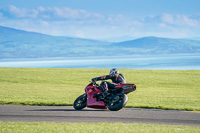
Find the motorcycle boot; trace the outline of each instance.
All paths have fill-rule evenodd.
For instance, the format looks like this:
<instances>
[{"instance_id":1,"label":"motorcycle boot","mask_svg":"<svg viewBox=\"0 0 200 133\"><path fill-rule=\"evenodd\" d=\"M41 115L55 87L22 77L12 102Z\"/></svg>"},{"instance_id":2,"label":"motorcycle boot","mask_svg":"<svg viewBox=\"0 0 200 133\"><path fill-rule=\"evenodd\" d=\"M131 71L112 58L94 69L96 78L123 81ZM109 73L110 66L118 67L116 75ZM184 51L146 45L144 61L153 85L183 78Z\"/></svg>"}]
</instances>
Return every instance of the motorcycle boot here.
<instances>
[{"instance_id":1,"label":"motorcycle boot","mask_svg":"<svg viewBox=\"0 0 200 133\"><path fill-rule=\"evenodd\" d=\"M108 89L106 88L108 88L107 85L106 81L102 81L100 85L102 91L101 95L102 93L103 98L105 98L106 97L108 93L107 92Z\"/></svg>"}]
</instances>

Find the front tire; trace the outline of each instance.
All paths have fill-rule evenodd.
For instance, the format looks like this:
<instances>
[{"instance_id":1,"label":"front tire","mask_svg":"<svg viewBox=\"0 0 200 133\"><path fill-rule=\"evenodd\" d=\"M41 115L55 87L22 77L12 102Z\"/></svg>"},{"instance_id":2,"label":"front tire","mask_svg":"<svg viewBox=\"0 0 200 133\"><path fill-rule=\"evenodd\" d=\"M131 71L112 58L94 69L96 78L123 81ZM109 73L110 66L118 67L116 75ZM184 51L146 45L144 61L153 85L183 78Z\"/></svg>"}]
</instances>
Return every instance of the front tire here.
<instances>
[{"instance_id":1,"label":"front tire","mask_svg":"<svg viewBox=\"0 0 200 133\"><path fill-rule=\"evenodd\" d=\"M127 95L123 93L120 93L116 95L113 100L109 102L106 104L109 110L112 111L117 111L123 108L126 104L128 100L128 99Z\"/></svg>"},{"instance_id":2,"label":"front tire","mask_svg":"<svg viewBox=\"0 0 200 133\"><path fill-rule=\"evenodd\" d=\"M87 101L87 96L88 95L84 94L80 96L75 100L73 105L74 109L79 110L80 110L86 107Z\"/></svg>"}]
</instances>

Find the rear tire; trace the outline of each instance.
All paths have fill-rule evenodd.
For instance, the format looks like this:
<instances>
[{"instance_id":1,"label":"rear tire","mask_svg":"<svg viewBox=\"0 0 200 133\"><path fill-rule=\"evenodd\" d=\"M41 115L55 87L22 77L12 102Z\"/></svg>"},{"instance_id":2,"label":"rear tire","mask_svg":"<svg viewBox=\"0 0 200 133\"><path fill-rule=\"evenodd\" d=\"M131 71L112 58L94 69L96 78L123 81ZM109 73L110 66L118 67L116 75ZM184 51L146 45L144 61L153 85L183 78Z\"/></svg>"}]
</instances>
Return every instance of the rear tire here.
<instances>
[{"instance_id":1,"label":"rear tire","mask_svg":"<svg viewBox=\"0 0 200 133\"><path fill-rule=\"evenodd\" d=\"M80 96L75 100L73 105L74 109L79 110L80 110L86 107L87 101L87 96L88 95L84 94Z\"/></svg>"},{"instance_id":2,"label":"rear tire","mask_svg":"<svg viewBox=\"0 0 200 133\"><path fill-rule=\"evenodd\" d=\"M113 102L113 100L110 102L106 104L109 110L112 111L117 111L123 108L126 104L128 100L128 99L127 95L123 93L120 93L116 95L115 98L116 99L118 100Z\"/></svg>"}]
</instances>

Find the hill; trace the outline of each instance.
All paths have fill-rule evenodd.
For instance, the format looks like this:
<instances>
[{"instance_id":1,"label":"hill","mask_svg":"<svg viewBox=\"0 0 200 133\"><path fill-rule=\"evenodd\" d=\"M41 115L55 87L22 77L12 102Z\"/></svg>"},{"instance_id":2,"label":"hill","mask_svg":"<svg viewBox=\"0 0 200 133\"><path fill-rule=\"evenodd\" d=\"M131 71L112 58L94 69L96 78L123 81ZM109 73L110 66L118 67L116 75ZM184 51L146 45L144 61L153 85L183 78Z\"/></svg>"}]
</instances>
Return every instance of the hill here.
<instances>
[{"instance_id":1,"label":"hill","mask_svg":"<svg viewBox=\"0 0 200 133\"><path fill-rule=\"evenodd\" d=\"M74 38L71 37L53 36L43 34L34 32L30 32L21 30L14 29L0 26L0 58L28 58L49 57L55 57L76 56L82 56L90 54L94 52L91 50L95 50L100 46L102 47L106 45L106 46L110 44L109 42L100 41L88 39Z\"/></svg>"},{"instance_id":2,"label":"hill","mask_svg":"<svg viewBox=\"0 0 200 133\"><path fill-rule=\"evenodd\" d=\"M146 37L133 40L116 43L87 39L67 37L57 36L52 36L34 32L30 32L11 28L5 27L0 26L0 58L30 58L53 57L60 57L83 56L104 56L127 55L136 55L140 54L144 55L144 54L148 55L163 54L185 54L185 53L189 54L200 53L200 41L195 40L179 39L160 38L154 37Z\"/></svg>"},{"instance_id":3,"label":"hill","mask_svg":"<svg viewBox=\"0 0 200 133\"><path fill-rule=\"evenodd\" d=\"M196 53L200 53L200 41L195 40L179 39L160 38L154 37L145 37L143 38L139 38L139 39L122 42L113 44L116 47L127 47L129 52L134 51L135 55L136 53L154 54L181 54L185 53L189 54Z\"/></svg>"}]
</instances>

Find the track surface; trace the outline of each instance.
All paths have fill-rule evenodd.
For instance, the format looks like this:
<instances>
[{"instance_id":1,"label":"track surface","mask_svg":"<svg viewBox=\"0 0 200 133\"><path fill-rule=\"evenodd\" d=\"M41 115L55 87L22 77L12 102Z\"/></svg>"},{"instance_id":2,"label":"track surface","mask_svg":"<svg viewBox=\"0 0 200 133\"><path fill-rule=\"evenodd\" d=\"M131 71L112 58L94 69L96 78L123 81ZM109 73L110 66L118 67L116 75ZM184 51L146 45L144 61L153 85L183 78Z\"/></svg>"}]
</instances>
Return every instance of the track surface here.
<instances>
[{"instance_id":1,"label":"track surface","mask_svg":"<svg viewBox=\"0 0 200 133\"><path fill-rule=\"evenodd\" d=\"M0 121L14 121L37 122L43 121L54 122L90 122L94 123L97 122L110 122L137 123L151 123L177 125L185 125L200 126L200 113L195 112L177 111L171 110L141 109L129 108L125 108L119 111L100 110L87 108L80 111L77 111L72 108L74 107L62 106L34 106L12 105L0 105Z\"/></svg>"}]
</instances>

